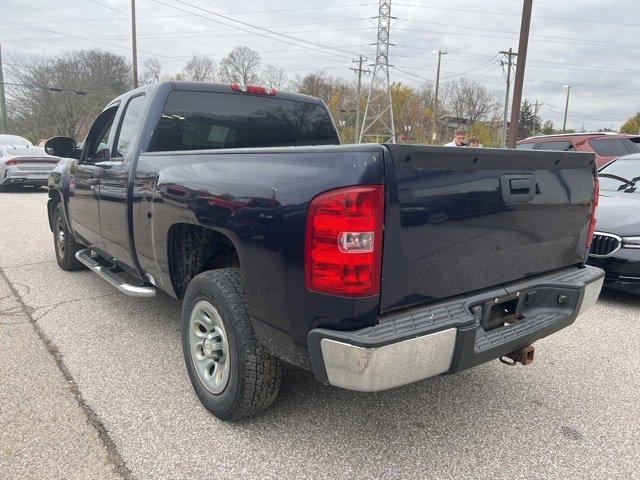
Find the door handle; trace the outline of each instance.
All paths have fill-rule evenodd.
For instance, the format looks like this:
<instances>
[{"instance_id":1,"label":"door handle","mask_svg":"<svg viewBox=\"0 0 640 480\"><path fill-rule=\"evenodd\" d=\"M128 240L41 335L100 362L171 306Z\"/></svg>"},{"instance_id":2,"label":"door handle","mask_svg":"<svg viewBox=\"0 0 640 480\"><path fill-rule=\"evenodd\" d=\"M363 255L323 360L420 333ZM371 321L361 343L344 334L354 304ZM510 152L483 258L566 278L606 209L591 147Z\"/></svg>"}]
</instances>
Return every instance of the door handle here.
<instances>
[{"instance_id":1,"label":"door handle","mask_svg":"<svg viewBox=\"0 0 640 480\"><path fill-rule=\"evenodd\" d=\"M512 175L504 175L500 176L500 185L503 201L508 204L518 204L529 203L534 199L536 192L536 185L535 176L532 174L514 174Z\"/></svg>"}]
</instances>

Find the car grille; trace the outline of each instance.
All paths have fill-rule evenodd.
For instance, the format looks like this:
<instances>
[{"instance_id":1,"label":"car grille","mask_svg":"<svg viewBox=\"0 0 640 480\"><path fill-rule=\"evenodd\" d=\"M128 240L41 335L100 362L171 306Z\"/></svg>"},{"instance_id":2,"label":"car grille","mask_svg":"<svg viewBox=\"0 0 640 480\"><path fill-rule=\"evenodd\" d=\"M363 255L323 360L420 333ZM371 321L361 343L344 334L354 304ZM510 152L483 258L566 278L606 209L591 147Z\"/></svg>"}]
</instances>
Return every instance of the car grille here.
<instances>
[{"instance_id":1,"label":"car grille","mask_svg":"<svg viewBox=\"0 0 640 480\"><path fill-rule=\"evenodd\" d=\"M608 256L616 252L621 248L622 244L621 238L615 235L611 234L596 232L594 235L591 247L590 255L599 257Z\"/></svg>"}]
</instances>

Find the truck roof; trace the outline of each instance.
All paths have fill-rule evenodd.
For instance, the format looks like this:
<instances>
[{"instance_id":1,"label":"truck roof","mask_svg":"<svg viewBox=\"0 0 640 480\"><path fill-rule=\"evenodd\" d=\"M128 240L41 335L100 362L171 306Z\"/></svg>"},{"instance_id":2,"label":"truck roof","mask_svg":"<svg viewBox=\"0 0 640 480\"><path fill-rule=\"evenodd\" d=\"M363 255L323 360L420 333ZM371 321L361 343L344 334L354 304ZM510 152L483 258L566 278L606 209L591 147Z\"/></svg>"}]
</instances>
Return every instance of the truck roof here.
<instances>
[{"instance_id":1,"label":"truck roof","mask_svg":"<svg viewBox=\"0 0 640 480\"><path fill-rule=\"evenodd\" d=\"M196 91L205 91L219 93L236 93L231 88L231 84L225 83L202 82L186 81L165 81L149 85L146 85L130 91L118 97L116 100L128 97L140 92L149 92L164 88L169 90ZM302 94L278 90L276 90L275 98L290 100L316 104L323 104L322 100L315 97Z\"/></svg>"},{"instance_id":2,"label":"truck roof","mask_svg":"<svg viewBox=\"0 0 640 480\"><path fill-rule=\"evenodd\" d=\"M624 138L635 137L638 135L633 135L616 132L575 132L571 133L566 133L543 135L539 135L528 137L524 139L518 141L518 143L527 143L541 139L554 138L579 137L590 137L609 136L622 137Z\"/></svg>"}]
</instances>

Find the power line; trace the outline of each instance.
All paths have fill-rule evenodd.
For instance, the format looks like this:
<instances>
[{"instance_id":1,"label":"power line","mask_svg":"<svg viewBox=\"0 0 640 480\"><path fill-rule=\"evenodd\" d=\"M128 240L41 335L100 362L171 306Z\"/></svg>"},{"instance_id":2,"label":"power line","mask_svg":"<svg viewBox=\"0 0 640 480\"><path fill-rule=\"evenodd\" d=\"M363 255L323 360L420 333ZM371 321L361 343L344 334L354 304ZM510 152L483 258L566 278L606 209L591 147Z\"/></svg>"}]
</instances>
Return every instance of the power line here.
<instances>
[{"instance_id":1,"label":"power line","mask_svg":"<svg viewBox=\"0 0 640 480\"><path fill-rule=\"evenodd\" d=\"M535 34L535 36L544 38L536 41L539 43L564 44L574 45L577 43L584 45L591 45L595 46L624 48L637 49L637 45L627 44L621 44L609 42L601 42L570 37L563 37L548 35L543 35ZM455 32L415 29L399 28L395 30L421 33L442 34L452 35ZM489 35L465 33L465 36L484 38L501 39L512 40L516 38L517 34L510 36L503 36ZM501 32L504 33L512 33L510 32Z\"/></svg>"},{"instance_id":2,"label":"power line","mask_svg":"<svg viewBox=\"0 0 640 480\"><path fill-rule=\"evenodd\" d=\"M207 37L234 37L254 35L256 34L252 32L248 33L238 33L225 31L221 33L216 33L220 30L210 30L194 31L190 33L179 33L166 30L170 33L168 34L159 33L138 35L138 38L158 38L162 39L167 38L173 38L177 39L186 38L196 38L197 34L207 35ZM353 31L370 31L371 27L351 27L347 28L337 28L313 30L296 30L288 33L311 33L330 32ZM100 37L102 38L110 39L131 38L131 34L118 34L116 35L106 35ZM24 38L17 38L13 40L28 40ZM205 44L196 40L197 43ZM212 47L217 50L218 46Z\"/></svg>"},{"instance_id":3,"label":"power line","mask_svg":"<svg viewBox=\"0 0 640 480\"><path fill-rule=\"evenodd\" d=\"M44 31L58 35L64 36L81 40L110 46L115 48L122 49L129 51L129 47L126 47L108 42L106 42L99 40L57 31L42 27L36 27L32 25L25 24L0 18L0 22L2 22L10 24ZM153 53L155 52L139 50L140 52L162 58L166 58L183 62L185 61L176 57Z\"/></svg>"},{"instance_id":4,"label":"power line","mask_svg":"<svg viewBox=\"0 0 640 480\"><path fill-rule=\"evenodd\" d=\"M290 41L256 32L235 25L222 22L196 13L159 0L151 0L154 2L186 13L190 13L195 16L223 25L276 41L293 45L300 46L300 43L306 44L308 48L316 50L321 47L323 52L333 51L335 55L352 58L356 53L345 51L335 47L329 47L289 35L281 33L246 22L229 17L181 0L173 0L176 2L221 18L273 35L280 36ZM311 45L318 48L308 47Z\"/></svg>"},{"instance_id":5,"label":"power line","mask_svg":"<svg viewBox=\"0 0 640 480\"><path fill-rule=\"evenodd\" d=\"M130 16L128 12L122 11L101 2L97 0L90 0L96 4L121 14L124 15L123 19L129 20ZM174 33L173 31L161 26L157 26L150 22L145 21L139 17L136 17L138 21L154 28L162 30L169 33ZM217 49L217 46L196 39L195 41L201 45L210 48ZM193 37L186 36L186 38L191 38ZM124 37L128 37L132 35L127 35ZM105 36L101 36L101 38L105 38Z\"/></svg>"},{"instance_id":6,"label":"power line","mask_svg":"<svg viewBox=\"0 0 640 480\"><path fill-rule=\"evenodd\" d=\"M108 94L107 92L89 91L82 90L68 89L57 87L52 87L42 86L30 84L25 84L10 82L2 82L2 85L8 86L12 86L35 89L46 90L59 93L65 92L72 93L83 96L89 94L95 94L104 95Z\"/></svg>"},{"instance_id":7,"label":"power line","mask_svg":"<svg viewBox=\"0 0 640 480\"><path fill-rule=\"evenodd\" d=\"M604 21L605 20L592 20L563 17L554 17L534 15L533 18L536 18L548 20L555 20L565 22L578 22L624 26L631 27L640 27L640 24L625 23ZM473 10L465 9L464 12L471 13L492 15L511 16L519 17L521 14L504 12L480 10ZM448 11L453 11L459 14L461 10L456 8L438 7L422 5L408 4L398 4L396 5L417 8L430 9Z\"/></svg>"},{"instance_id":8,"label":"power line","mask_svg":"<svg viewBox=\"0 0 640 480\"><path fill-rule=\"evenodd\" d=\"M482 64L464 71L460 72L447 76L443 77L443 80L453 78L467 74L481 69L492 64L498 55L496 53L489 61L485 62Z\"/></svg>"},{"instance_id":9,"label":"power line","mask_svg":"<svg viewBox=\"0 0 640 480\"><path fill-rule=\"evenodd\" d=\"M555 66L529 65L529 68L537 68L567 70L581 70L594 72L603 72L601 71L620 73L640 73L640 69L620 69L604 65L588 65L546 60L528 59L528 63L542 63L554 65ZM457 56L479 57L487 57L488 53L480 53L448 51ZM425 55L402 55L394 54L394 58L410 58L425 59ZM395 44L396 47L411 49L418 49L423 50L424 48L401 44ZM452 58L447 61L463 62L467 62L467 60Z\"/></svg>"},{"instance_id":10,"label":"power line","mask_svg":"<svg viewBox=\"0 0 640 480\"><path fill-rule=\"evenodd\" d=\"M360 3L358 4L339 4L327 5L316 7L307 7L288 9L279 9L246 11L234 12L234 15L254 14L271 13L289 12L300 11L317 10L326 9L336 9L357 7L370 6L374 6L378 3Z\"/></svg>"}]
</instances>

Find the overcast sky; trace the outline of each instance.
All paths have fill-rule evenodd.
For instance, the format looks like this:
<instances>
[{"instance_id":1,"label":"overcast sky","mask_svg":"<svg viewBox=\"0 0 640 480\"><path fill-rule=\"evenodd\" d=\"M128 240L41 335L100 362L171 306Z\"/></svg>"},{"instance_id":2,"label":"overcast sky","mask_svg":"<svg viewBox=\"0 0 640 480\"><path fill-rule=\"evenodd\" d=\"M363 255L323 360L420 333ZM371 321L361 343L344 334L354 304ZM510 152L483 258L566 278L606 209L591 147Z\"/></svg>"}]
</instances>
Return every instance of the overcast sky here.
<instances>
[{"instance_id":1,"label":"overcast sky","mask_svg":"<svg viewBox=\"0 0 640 480\"><path fill-rule=\"evenodd\" d=\"M359 53L373 55L376 32L377 3L357 0L317 1L274 0L267 2L240 0L137 0L139 64L149 57L158 57L167 73L180 71L193 54L208 54L218 61L237 45L245 45L261 53L263 62L282 66L290 77L321 69L332 75L353 78L351 60ZM625 119L640 110L638 91L640 84L640 0L620 0L613 2L598 0L534 0L533 15L523 97L543 103L540 115L561 127L566 84L573 84L567 127L577 129L618 128ZM517 49L522 2L517 0L447 0L402 0L392 2L392 47L390 61L398 69L392 70L392 79L414 85L435 79L436 56L431 50L440 49L450 52L443 59L442 82L448 82L463 75L485 85L501 98L504 94L504 75L496 57L498 50ZM4 59L46 54L52 55L75 49L98 48L130 57L130 0L0 0L0 38ZM271 34L215 16L212 12L291 36L274 40ZM305 46L298 39L313 42Z\"/></svg>"}]
</instances>

